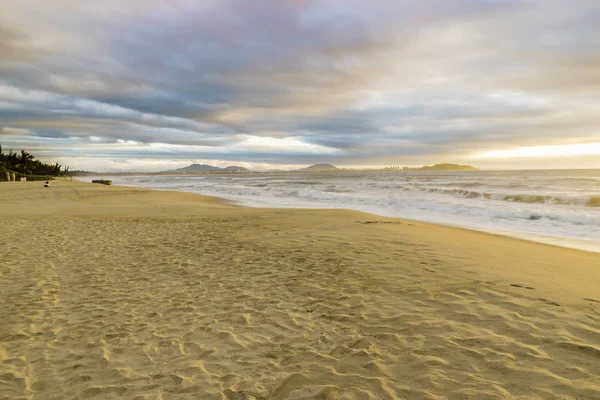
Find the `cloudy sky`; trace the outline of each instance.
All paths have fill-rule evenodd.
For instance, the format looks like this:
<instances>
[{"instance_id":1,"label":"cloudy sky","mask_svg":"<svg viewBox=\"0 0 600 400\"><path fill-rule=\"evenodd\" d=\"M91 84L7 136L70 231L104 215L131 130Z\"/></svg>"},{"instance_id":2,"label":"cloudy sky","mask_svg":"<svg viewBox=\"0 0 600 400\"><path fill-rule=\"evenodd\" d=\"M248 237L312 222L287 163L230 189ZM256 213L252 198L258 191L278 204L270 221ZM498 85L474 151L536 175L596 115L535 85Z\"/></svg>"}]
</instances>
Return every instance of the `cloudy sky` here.
<instances>
[{"instance_id":1,"label":"cloudy sky","mask_svg":"<svg viewBox=\"0 0 600 400\"><path fill-rule=\"evenodd\" d=\"M257 168L285 168L327 161L341 166L422 165L445 161L470 164L485 168L600 168L600 1L596 0L278 0L3 0L0 4L0 142L4 148L26 149L45 160L57 160L78 169L156 171L199 162L222 166L234 164Z\"/></svg>"}]
</instances>

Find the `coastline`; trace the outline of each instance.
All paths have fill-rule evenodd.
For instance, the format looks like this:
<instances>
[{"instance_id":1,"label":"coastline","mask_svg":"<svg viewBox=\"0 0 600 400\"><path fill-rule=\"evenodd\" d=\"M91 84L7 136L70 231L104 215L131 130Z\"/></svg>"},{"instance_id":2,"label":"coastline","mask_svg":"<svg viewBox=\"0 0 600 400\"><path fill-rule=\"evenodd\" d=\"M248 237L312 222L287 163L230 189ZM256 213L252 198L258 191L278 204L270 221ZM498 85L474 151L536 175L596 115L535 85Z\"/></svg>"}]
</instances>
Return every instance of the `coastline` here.
<instances>
[{"instance_id":1,"label":"coastline","mask_svg":"<svg viewBox=\"0 0 600 400\"><path fill-rule=\"evenodd\" d=\"M190 193L57 181L47 190L35 182L0 184L0 216L4 227L0 233L1 317L5 323L0 329L0 396L76 396L257 399L344 398L434 398L439 396L501 398L600 397L600 344L597 333L600 329L600 271L598 254L465 229L344 210L247 208L228 204L217 198Z\"/></svg>"},{"instance_id":2,"label":"coastline","mask_svg":"<svg viewBox=\"0 0 600 400\"><path fill-rule=\"evenodd\" d=\"M540 244L551 246L595 253L600 253L600 243L590 240L561 236L546 235L523 232L519 232L497 229L478 228L466 225L462 225L455 223L444 223L421 220L382 214L377 212L377 210L360 210L341 207L337 208L311 207L312 206L300 207L290 207L286 206L274 207L271 205L260 205L231 198L226 198L215 196L231 204L246 207L264 209L276 208L298 210L343 210L354 211L372 215L378 218L388 218L420 223L429 224L436 226L450 227L459 229L515 239ZM174 191L186 193L193 193L204 196L205 194L172 189L163 189L169 191ZM164 190L162 189L148 189L151 190Z\"/></svg>"},{"instance_id":3,"label":"coastline","mask_svg":"<svg viewBox=\"0 0 600 400\"><path fill-rule=\"evenodd\" d=\"M338 207L320 207L317 205L308 203L302 204L281 204L275 205L271 203L245 198L228 197L221 194L207 194L201 193L197 190L191 190L183 188L151 188L140 185L136 186L118 183L115 186L144 188L151 190L163 190L184 193L191 193L203 196L210 196L217 197L230 204L253 208L266 209L286 209L301 210L305 209L318 210L349 210L367 213L377 217L398 219L406 221L418 222L431 224L437 226L453 227L466 230L485 233L543 244L567 248L596 253L600 253L600 242L594 240L572 237L530 232L523 232L498 228L493 228L463 224L456 222L444 222L398 216L394 213L385 212L384 210L371 207L349 208L346 205ZM90 181L80 180L82 182L88 182ZM184 175L176 175L180 177Z\"/></svg>"}]
</instances>

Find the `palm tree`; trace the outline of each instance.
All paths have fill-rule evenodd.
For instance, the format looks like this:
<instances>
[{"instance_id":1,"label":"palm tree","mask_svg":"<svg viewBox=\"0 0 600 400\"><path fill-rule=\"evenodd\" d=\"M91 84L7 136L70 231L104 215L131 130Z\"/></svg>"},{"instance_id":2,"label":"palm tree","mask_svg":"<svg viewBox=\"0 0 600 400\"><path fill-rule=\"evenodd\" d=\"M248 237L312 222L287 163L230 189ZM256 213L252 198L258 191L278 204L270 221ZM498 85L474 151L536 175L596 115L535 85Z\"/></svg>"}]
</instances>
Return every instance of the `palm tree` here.
<instances>
[{"instance_id":1,"label":"palm tree","mask_svg":"<svg viewBox=\"0 0 600 400\"><path fill-rule=\"evenodd\" d=\"M19 158L19 162L21 165L24 173L26 174L30 174L31 172L30 168L31 166L31 162L33 161L34 157L33 155L29 153L24 150L21 150L21 153Z\"/></svg>"},{"instance_id":2,"label":"palm tree","mask_svg":"<svg viewBox=\"0 0 600 400\"><path fill-rule=\"evenodd\" d=\"M52 173L55 175L60 175L61 171L61 165L57 163L56 163L53 168Z\"/></svg>"},{"instance_id":3,"label":"palm tree","mask_svg":"<svg viewBox=\"0 0 600 400\"><path fill-rule=\"evenodd\" d=\"M32 160L33 160L34 156L24 150L21 150L20 161L22 164L26 164Z\"/></svg>"},{"instance_id":4,"label":"palm tree","mask_svg":"<svg viewBox=\"0 0 600 400\"><path fill-rule=\"evenodd\" d=\"M2 146L0 143L0 163L4 163L7 162L7 157L3 152Z\"/></svg>"}]
</instances>

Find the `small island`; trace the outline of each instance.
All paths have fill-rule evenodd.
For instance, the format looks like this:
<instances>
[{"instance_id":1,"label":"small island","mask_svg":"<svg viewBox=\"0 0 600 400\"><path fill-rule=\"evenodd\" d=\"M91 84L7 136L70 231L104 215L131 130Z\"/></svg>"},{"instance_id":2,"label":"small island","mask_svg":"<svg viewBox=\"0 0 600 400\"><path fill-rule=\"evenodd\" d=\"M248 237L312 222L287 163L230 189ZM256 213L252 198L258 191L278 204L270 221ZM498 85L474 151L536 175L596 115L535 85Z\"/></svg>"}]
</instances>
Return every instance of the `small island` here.
<instances>
[{"instance_id":1,"label":"small island","mask_svg":"<svg viewBox=\"0 0 600 400\"><path fill-rule=\"evenodd\" d=\"M407 172L430 171L479 171L478 168L468 165L463 165L447 163L442 163L429 166L417 167L402 167L396 166L377 169L364 169L344 168L340 168L330 164L316 164L309 167L293 171L279 171L282 172L383 172Z\"/></svg>"},{"instance_id":2,"label":"small island","mask_svg":"<svg viewBox=\"0 0 600 400\"><path fill-rule=\"evenodd\" d=\"M327 172L340 171L340 168L337 167L331 164L321 163L323 164L317 164L304 168L300 169L294 172Z\"/></svg>"},{"instance_id":3,"label":"small island","mask_svg":"<svg viewBox=\"0 0 600 400\"><path fill-rule=\"evenodd\" d=\"M172 171L168 171L166 172L181 173L239 173L250 172L249 170L243 167L239 166L230 166L223 168L213 166L204 164L192 164L186 167L176 169Z\"/></svg>"},{"instance_id":4,"label":"small island","mask_svg":"<svg viewBox=\"0 0 600 400\"><path fill-rule=\"evenodd\" d=\"M408 169L415 171L478 171L479 169L472 166L466 165L462 165L446 163L436 164L432 166L425 166L420 168L412 169Z\"/></svg>"}]
</instances>

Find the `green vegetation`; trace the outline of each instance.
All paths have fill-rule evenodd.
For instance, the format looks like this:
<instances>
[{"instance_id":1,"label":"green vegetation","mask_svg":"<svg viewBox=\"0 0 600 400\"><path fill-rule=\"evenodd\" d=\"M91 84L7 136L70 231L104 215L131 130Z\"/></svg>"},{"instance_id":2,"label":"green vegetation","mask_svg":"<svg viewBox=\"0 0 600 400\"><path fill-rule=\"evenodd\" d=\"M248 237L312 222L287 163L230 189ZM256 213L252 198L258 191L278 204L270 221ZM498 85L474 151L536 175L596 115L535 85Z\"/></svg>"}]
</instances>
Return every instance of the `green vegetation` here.
<instances>
[{"instance_id":1,"label":"green vegetation","mask_svg":"<svg viewBox=\"0 0 600 400\"><path fill-rule=\"evenodd\" d=\"M69 171L68 167L64 169L59 163L52 164L48 164L38 160L31 154L24 150L19 153L11 151L4 153L0 144L0 181L7 181L9 174L14 174L17 180L24 176L29 180L48 180L58 176L68 175Z\"/></svg>"}]
</instances>

